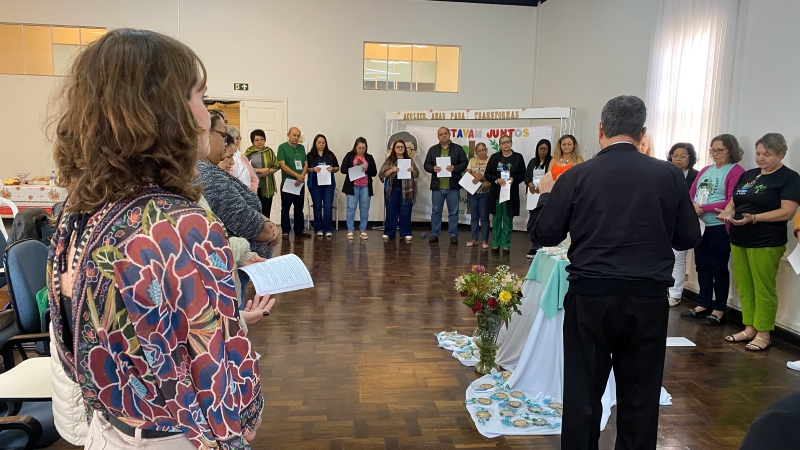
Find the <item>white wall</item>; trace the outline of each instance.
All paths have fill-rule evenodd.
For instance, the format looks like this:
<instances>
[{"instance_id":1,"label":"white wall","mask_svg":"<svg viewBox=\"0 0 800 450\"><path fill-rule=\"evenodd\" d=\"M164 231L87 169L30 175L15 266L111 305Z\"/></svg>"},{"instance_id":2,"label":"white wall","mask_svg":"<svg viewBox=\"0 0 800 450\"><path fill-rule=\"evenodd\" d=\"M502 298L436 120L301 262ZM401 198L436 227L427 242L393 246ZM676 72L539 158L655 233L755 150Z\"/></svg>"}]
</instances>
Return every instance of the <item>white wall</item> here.
<instances>
[{"instance_id":1,"label":"white wall","mask_svg":"<svg viewBox=\"0 0 800 450\"><path fill-rule=\"evenodd\" d=\"M9 178L16 172L28 172L34 175L49 175L52 168L51 145L45 136L43 129L44 121L51 116L50 101L54 90L62 78L45 76L0 75L0 122L0 178ZM100 0L85 0L66 3L55 0L47 0L32 2L20 0L0 0L0 22L88 26L112 28L129 27L147 28L174 36L178 34L177 6L167 7L161 6L167 2L156 0L119 1L111 2Z\"/></svg>"},{"instance_id":2,"label":"white wall","mask_svg":"<svg viewBox=\"0 0 800 450\"><path fill-rule=\"evenodd\" d=\"M650 52L656 15L656 0L560 0L547 2L539 7L535 92L535 106L573 106L579 109L576 135L586 156L598 151L596 128L602 106L609 99L620 94L633 94L644 98ZM722 131L736 135L745 151L743 167L754 168L754 142L765 133L775 131L782 133L788 140L790 151L784 162L796 170L800 170L800 128L796 119L800 116L800 84L796 82L800 69L800 31L794 24L795 18L800 16L800 3L795 0L741 0L738 31L737 56L734 69L733 98L730 124ZM778 279L779 308L777 324L800 333L800 303L797 299L800 288L800 279L785 259L781 263ZM688 267L690 272L687 288L698 291L693 259L690 252ZM738 295L732 283L730 304L738 308ZM794 249L798 241L791 237L787 254Z\"/></svg>"},{"instance_id":3,"label":"white wall","mask_svg":"<svg viewBox=\"0 0 800 450\"><path fill-rule=\"evenodd\" d=\"M82 0L65 3L54 0L38 1L0 0L0 22L13 22L103 26L110 29L124 26L152 29L176 36L195 50L207 66L209 77L209 96L240 98L243 93L233 91L233 82L248 82L251 89L245 94L252 98L288 98L289 125L300 127L308 141L318 132L327 135L331 149L340 157L350 150L356 137L365 136L374 155L385 147L385 111L400 109L430 109L527 107L532 102L536 17L536 8L398 0L268 0L231 0L223 2L206 0L94 1ZM461 45L461 91L455 94L379 92L362 90L362 42L379 41ZM6 108L0 112L0 141L17 145L0 145L0 159L15 163L2 165L1 178L21 170L45 174L50 172L49 147L40 129L41 119L56 78L0 75L0 102L5 105L25 103L22 113ZM376 182L376 193L371 210L371 220L383 219L382 194ZM20 159L20 148L28 156Z\"/></svg>"},{"instance_id":4,"label":"white wall","mask_svg":"<svg viewBox=\"0 0 800 450\"><path fill-rule=\"evenodd\" d=\"M788 141L789 151L783 162L790 168L800 172L800 83L796 80L800 69L800 32L795 23L800 14L800 3L795 0L741 0L738 36L738 50L734 68L733 101L729 132L735 135L745 152L742 164L746 169L755 168L754 157L754 143L767 132L780 132ZM780 265L778 277L779 309L777 323L800 334L800 303L797 298L800 291L800 280L784 257ZM797 241L790 232L787 255L796 247ZM731 289L731 304L739 306L738 297L735 289ZM692 288L696 289L696 276L691 274Z\"/></svg>"},{"instance_id":5,"label":"white wall","mask_svg":"<svg viewBox=\"0 0 800 450\"><path fill-rule=\"evenodd\" d=\"M597 130L601 109L608 100L619 95L637 95L644 100L650 51L656 16L656 0L550 0L539 6L537 52L534 107L565 106L578 108L576 135L584 158L599 151Z\"/></svg>"}]
</instances>

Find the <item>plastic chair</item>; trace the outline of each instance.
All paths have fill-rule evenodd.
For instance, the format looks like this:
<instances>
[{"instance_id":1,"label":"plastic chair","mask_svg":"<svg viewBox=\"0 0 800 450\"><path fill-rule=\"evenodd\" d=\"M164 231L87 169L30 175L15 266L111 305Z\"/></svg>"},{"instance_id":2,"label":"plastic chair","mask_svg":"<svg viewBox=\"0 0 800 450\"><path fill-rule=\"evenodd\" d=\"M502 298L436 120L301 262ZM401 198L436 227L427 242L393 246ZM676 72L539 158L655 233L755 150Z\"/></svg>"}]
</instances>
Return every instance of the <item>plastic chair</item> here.
<instances>
[{"instance_id":1,"label":"plastic chair","mask_svg":"<svg viewBox=\"0 0 800 450\"><path fill-rule=\"evenodd\" d=\"M16 216L19 212L18 206L11 201L0 196L0 205L4 205L10 208L12 212L12 217L16 218ZM0 220L0 232L7 241L8 238L8 234L5 228L5 225Z\"/></svg>"},{"instance_id":2,"label":"plastic chair","mask_svg":"<svg viewBox=\"0 0 800 450\"><path fill-rule=\"evenodd\" d=\"M4 259L9 288L9 293L16 320L15 326L21 334L9 338L0 346L5 372L0 375L0 403L7 406L0 409L0 439L4 448L18 448L29 449L49 446L60 438L53 420L50 357L28 358L22 343L49 343L50 335L44 329L34 294L45 286L47 253L44 243L34 240L17 241L7 248ZM15 365L13 349L18 349L23 360L19 365Z\"/></svg>"}]
</instances>

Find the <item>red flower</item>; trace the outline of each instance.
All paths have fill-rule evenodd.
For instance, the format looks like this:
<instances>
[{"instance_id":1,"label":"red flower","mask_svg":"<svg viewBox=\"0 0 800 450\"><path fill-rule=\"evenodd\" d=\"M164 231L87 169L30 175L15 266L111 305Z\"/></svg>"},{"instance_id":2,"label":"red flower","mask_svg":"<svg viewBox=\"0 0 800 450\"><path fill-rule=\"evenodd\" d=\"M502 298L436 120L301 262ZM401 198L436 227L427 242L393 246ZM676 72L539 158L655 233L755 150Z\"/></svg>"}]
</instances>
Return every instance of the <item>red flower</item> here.
<instances>
[{"instance_id":1,"label":"red flower","mask_svg":"<svg viewBox=\"0 0 800 450\"><path fill-rule=\"evenodd\" d=\"M464 290L466 291L460 291L460 295L463 297L466 297L468 295L468 291Z\"/></svg>"},{"instance_id":2,"label":"red flower","mask_svg":"<svg viewBox=\"0 0 800 450\"><path fill-rule=\"evenodd\" d=\"M489 308L495 308L498 306L498 302L497 301L494 297L490 297L487 301L487 304Z\"/></svg>"},{"instance_id":3,"label":"red flower","mask_svg":"<svg viewBox=\"0 0 800 450\"><path fill-rule=\"evenodd\" d=\"M482 302L478 301L476 302L475 302L472 308L472 310L473 314L475 314L483 308L483 306Z\"/></svg>"},{"instance_id":4,"label":"red flower","mask_svg":"<svg viewBox=\"0 0 800 450\"><path fill-rule=\"evenodd\" d=\"M475 273L484 273L485 271L485 270L484 266L480 265L475 265L473 266L472 267L472 272Z\"/></svg>"}]
</instances>

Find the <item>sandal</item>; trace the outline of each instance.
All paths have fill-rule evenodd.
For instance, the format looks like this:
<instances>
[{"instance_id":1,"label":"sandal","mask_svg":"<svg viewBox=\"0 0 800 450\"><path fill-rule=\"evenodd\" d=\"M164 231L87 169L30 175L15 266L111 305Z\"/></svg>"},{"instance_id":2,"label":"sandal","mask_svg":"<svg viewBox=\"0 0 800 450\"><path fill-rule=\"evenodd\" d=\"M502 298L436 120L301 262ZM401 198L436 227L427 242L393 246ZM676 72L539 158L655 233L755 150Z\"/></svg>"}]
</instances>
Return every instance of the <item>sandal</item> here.
<instances>
[{"instance_id":1,"label":"sandal","mask_svg":"<svg viewBox=\"0 0 800 450\"><path fill-rule=\"evenodd\" d=\"M759 337L755 337L752 341L745 346L745 349L751 351L758 352L766 350L772 345L771 340L770 341L766 341L762 339ZM753 343L756 339L766 344L764 347L762 347Z\"/></svg>"},{"instance_id":2,"label":"sandal","mask_svg":"<svg viewBox=\"0 0 800 450\"><path fill-rule=\"evenodd\" d=\"M466 247L472 247L476 245L477 243L477 242L473 240L466 243Z\"/></svg>"},{"instance_id":3,"label":"sandal","mask_svg":"<svg viewBox=\"0 0 800 450\"><path fill-rule=\"evenodd\" d=\"M348 232L347 235L347 239L351 240L355 237L354 236L353 232Z\"/></svg>"},{"instance_id":4,"label":"sandal","mask_svg":"<svg viewBox=\"0 0 800 450\"><path fill-rule=\"evenodd\" d=\"M360 234L360 238L367 241L368 237L367 233L362 231Z\"/></svg>"},{"instance_id":5,"label":"sandal","mask_svg":"<svg viewBox=\"0 0 800 450\"><path fill-rule=\"evenodd\" d=\"M740 332L735 334L729 335L724 338L725 341L734 343L743 342L748 342L754 339L756 337L754 336L749 336L743 331ZM739 335L737 334L741 334L746 338L744 339L736 339L735 335Z\"/></svg>"},{"instance_id":6,"label":"sandal","mask_svg":"<svg viewBox=\"0 0 800 450\"><path fill-rule=\"evenodd\" d=\"M485 241L482 245L482 248L485 249L489 249L489 244L486 242Z\"/></svg>"}]
</instances>

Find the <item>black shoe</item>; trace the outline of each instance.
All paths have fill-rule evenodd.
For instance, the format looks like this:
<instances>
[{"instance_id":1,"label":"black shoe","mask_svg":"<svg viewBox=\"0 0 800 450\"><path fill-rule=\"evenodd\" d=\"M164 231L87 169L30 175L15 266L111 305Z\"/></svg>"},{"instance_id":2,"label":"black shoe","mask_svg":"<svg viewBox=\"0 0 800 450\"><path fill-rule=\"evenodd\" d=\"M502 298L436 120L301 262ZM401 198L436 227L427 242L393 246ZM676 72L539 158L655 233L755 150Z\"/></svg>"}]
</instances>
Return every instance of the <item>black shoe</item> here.
<instances>
[{"instance_id":1,"label":"black shoe","mask_svg":"<svg viewBox=\"0 0 800 450\"><path fill-rule=\"evenodd\" d=\"M500 249L498 248L492 248L491 253L494 254L499 254Z\"/></svg>"},{"instance_id":2,"label":"black shoe","mask_svg":"<svg viewBox=\"0 0 800 450\"><path fill-rule=\"evenodd\" d=\"M299 234L296 234L296 237L305 238L309 238L314 236L314 234L307 231L304 231Z\"/></svg>"},{"instance_id":3,"label":"black shoe","mask_svg":"<svg viewBox=\"0 0 800 450\"><path fill-rule=\"evenodd\" d=\"M681 313L682 318L683 317L696 318L704 318L710 315L712 311L712 310L707 308L700 312L696 312L694 308L693 308Z\"/></svg>"},{"instance_id":4,"label":"black shoe","mask_svg":"<svg viewBox=\"0 0 800 450\"><path fill-rule=\"evenodd\" d=\"M533 259L535 256L538 250L536 249L531 249L527 254L527 258L529 259Z\"/></svg>"},{"instance_id":5,"label":"black shoe","mask_svg":"<svg viewBox=\"0 0 800 450\"><path fill-rule=\"evenodd\" d=\"M429 243L438 243L439 239L438 236L432 235L431 235L429 239Z\"/></svg>"},{"instance_id":6,"label":"black shoe","mask_svg":"<svg viewBox=\"0 0 800 450\"><path fill-rule=\"evenodd\" d=\"M709 314L706 318L705 320L705 324L709 326L718 326L723 325L726 320L726 315L724 315L720 318L713 314Z\"/></svg>"},{"instance_id":7,"label":"black shoe","mask_svg":"<svg viewBox=\"0 0 800 450\"><path fill-rule=\"evenodd\" d=\"M450 239L450 244L452 245L456 245L458 244L458 240L457 236L451 236Z\"/></svg>"},{"instance_id":8,"label":"black shoe","mask_svg":"<svg viewBox=\"0 0 800 450\"><path fill-rule=\"evenodd\" d=\"M503 250L503 254L505 255L509 255L510 253L510 249L508 249L504 248Z\"/></svg>"}]
</instances>

